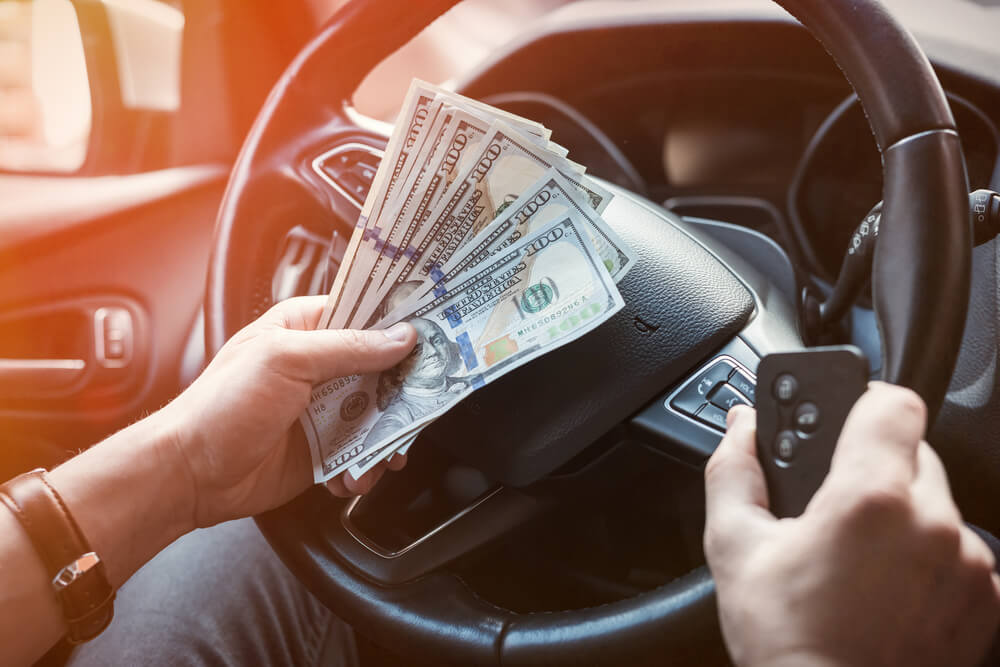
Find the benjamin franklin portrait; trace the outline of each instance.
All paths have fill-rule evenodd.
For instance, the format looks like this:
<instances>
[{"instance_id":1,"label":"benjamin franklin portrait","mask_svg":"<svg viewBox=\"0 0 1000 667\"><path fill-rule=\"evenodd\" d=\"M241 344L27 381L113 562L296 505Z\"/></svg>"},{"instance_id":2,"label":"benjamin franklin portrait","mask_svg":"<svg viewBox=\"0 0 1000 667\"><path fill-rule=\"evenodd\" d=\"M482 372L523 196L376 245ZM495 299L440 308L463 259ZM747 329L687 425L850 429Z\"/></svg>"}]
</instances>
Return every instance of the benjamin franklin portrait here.
<instances>
[{"instance_id":1,"label":"benjamin franklin portrait","mask_svg":"<svg viewBox=\"0 0 1000 667\"><path fill-rule=\"evenodd\" d=\"M394 433L402 431L415 422L444 406L452 400L454 393L465 387L465 383L450 377L461 368L461 356L457 345L451 342L437 323L424 319L418 318L411 321L418 334L418 341L410 355L396 367L383 372L379 378L376 399L378 409L384 412L366 438L366 443L375 443Z\"/></svg>"}]
</instances>

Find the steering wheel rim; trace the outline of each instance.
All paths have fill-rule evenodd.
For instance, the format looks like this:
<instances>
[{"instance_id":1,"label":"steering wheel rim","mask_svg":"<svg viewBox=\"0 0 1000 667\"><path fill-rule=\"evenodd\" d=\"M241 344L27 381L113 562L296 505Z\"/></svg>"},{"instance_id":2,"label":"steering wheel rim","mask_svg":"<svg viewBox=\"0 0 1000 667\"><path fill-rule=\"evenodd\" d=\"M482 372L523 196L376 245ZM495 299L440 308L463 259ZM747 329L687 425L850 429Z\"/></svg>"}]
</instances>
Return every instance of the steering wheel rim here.
<instances>
[{"instance_id":1,"label":"steering wheel rim","mask_svg":"<svg viewBox=\"0 0 1000 667\"><path fill-rule=\"evenodd\" d=\"M818 38L842 68L864 106L883 157L886 204L873 272L874 303L883 344L883 379L915 389L926 400L932 420L942 402L957 356L964 327L970 282L971 240L967 211L968 186L961 148L948 104L931 66L910 35L877 0L777 0ZM697 657L720 645L711 577L703 568L654 591L602 607L540 615L519 615L484 602L456 576L437 570L399 587L378 586L337 557L330 544L340 538L338 522L322 521L343 507L320 489L313 489L283 508L258 518L259 525L280 556L334 610L371 636L425 656L442 655L461 663L504 664L618 663L665 655ZM293 167L314 156L316 146L352 139L377 143L377 136L351 111L348 100L367 72L458 0L403 4L387 0L358 0L346 5L298 55L272 90L237 158L218 218L206 293L206 347L212 355L265 305L232 298L261 290L248 258L260 259L289 215L322 215L331 202L324 188L301 178L309 171ZM305 202L290 210L272 205L283 199Z\"/></svg>"}]
</instances>

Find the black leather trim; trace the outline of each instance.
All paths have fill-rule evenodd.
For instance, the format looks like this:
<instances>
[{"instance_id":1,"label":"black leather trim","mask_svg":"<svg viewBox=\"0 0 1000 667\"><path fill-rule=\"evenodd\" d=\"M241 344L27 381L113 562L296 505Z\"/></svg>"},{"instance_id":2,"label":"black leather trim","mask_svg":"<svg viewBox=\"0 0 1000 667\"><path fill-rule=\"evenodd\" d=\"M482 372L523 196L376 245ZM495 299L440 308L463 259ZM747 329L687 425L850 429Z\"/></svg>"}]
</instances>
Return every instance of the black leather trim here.
<instances>
[{"instance_id":1,"label":"black leather trim","mask_svg":"<svg viewBox=\"0 0 1000 667\"><path fill-rule=\"evenodd\" d=\"M873 269L874 303L882 339L884 359L882 379L915 389L927 404L930 426L938 413L955 366L965 324L971 278L971 233L967 210L968 180L961 145L947 98L929 62L913 38L878 0L775 0L808 27L838 63L858 95L883 154L885 210Z\"/></svg>"},{"instance_id":2,"label":"black leather trim","mask_svg":"<svg viewBox=\"0 0 1000 667\"><path fill-rule=\"evenodd\" d=\"M655 590L615 603L570 611L518 614L495 606L475 595L459 577L445 573L430 574L396 589L376 585L330 556L327 544L344 501L334 499L324 490L316 487L280 509L257 517L257 522L268 541L289 568L309 584L314 594L346 621L363 630L368 638L401 654L421 656L424 660L436 658L435 664L478 665L587 665L662 664L667 657L674 664L717 664L726 654L718 626L713 582L710 573L703 567Z\"/></svg>"},{"instance_id":3,"label":"black leather trim","mask_svg":"<svg viewBox=\"0 0 1000 667\"><path fill-rule=\"evenodd\" d=\"M666 585L623 601L586 609L554 613L539 613L515 617L506 627L501 639L501 661L503 665L553 667L560 665L607 665L722 664L727 656L718 625L714 583L708 569L700 568Z\"/></svg>"},{"instance_id":4,"label":"black leather trim","mask_svg":"<svg viewBox=\"0 0 1000 667\"><path fill-rule=\"evenodd\" d=\"M960 139L954 131L936 131L898 142L884 152L885 174L885 206L873 268L873 297L883 345L883 379L915 389L927 402L931 425L943 400L955 366L965 326L971 279L972 232L968 209L968 186Z\"/></svg>"}]
</instances>

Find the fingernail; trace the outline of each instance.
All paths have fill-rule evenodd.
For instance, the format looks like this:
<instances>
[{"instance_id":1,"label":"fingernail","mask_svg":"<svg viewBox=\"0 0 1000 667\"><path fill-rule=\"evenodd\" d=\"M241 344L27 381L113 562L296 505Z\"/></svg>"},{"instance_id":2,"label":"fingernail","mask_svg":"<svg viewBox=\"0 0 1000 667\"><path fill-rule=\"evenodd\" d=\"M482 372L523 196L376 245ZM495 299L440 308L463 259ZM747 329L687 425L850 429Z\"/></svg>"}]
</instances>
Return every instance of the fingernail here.
<instances>
[{"instance_id":1,"label":"fingernail","mask_svg":"<svg viewBox=\"0 0 1000 667\"><path fill-rule=\"evenodd\" d=\"M747 411L741 406L736 406L728 411L727 416L727 429L732 428L734 424L738 422Z\"/></svg>"},{"instance_id":2,"label":"fingernail","mask_svg":"<svg viewBox=\"0 0 1000 667\"><path fill-rule=\"evenodd\" d=\"M756 429L756 411L750 406L741 405L731 409L727 415L727 429L746 420L746 427Z\"/></svg>"},{"instance_id":3,"label":"fingernail","mask_svg":"<svg viewBox=\"0 0 1000 667\"><path fill-rule=\"evenodd\" d=\"M403 342L408 338L410 327L411 325L402 322L396 324L389 328L383 331L385 336L392 341L397 342Z\"/></svg>"}]
</instances>

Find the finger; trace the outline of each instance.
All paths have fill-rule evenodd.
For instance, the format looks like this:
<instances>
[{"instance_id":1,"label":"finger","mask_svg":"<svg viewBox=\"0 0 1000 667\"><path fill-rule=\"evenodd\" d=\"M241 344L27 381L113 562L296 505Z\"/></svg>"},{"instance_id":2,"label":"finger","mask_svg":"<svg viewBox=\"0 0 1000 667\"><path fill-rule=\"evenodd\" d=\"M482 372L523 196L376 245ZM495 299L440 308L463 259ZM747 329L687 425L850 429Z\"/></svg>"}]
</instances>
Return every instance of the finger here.
<instances>
[{"instance_id":1,"label":"finger","mask_svg":"<svg viewBox=\"0 0 1000 667\"><path fill-rule=\"evenodd\" d=\"M321 314L328 300L328 296L322 295L294 297L280 302L274 305L263 318L269 321L290 329L307 330L313 330L317 328Z\"/></svg>"},{"instance_id":2,"label":"finger","mask_svg":"<svg viewBox=\"0 0 1000 667\"><path fill-rule=\"evenodd\" d=\"M866 393L858 400L846 420L833 457L828 483L832 486L841 486L857 490L859 484L877 485L881 489L907 490L917 471L917 453L926 425L926 407L918 395L910 390L879 382L873 382Z\"/></svg>"},{"instance_id":3,"label":"finger","mask_svg":"<svg viewBox=\"0 0 1000 667\"><path fill-rule=\"evenodd\" d=\"M386 461L387 468L393 471L400 471L406 466L407 460L407 454L395 454Z\"/></svg>"},{"instance_id":4,"label":"finger","mask_svg":"<svg viewBox=\"0 0 1000 667\"><path fill-rule=\"evenodd\" d=\"M961 522L960 513L952 497L945 469L934 450L925 442L920 443L917 454L917 472L911 487L911 494L920 509L921 515L933 521L948 522Z\"/></svg>"},{"instance_id":5,"label":"finger","mask_svg":"<svg viewBox=\"0 0 1000 667\"><path fill-rule=\"evenodd\" d=\"M359 478L355 480L348 472L342 475L344 486L354 495L364 495L371 491L384 474L386 470L385 462L381 462L372 469L364 474Z\"/></svg>"},{"instance_id":6,"label":"finger","mask_svg":"<svg viewBox=\"0 0 1000 667\"><path fill-rule=\"evenodd\" d=\"M756 412L743 406L731 409L727 417L728 431L706 466L705 474L706 496L706 524L710 525L732 515L736 511L746 508L764 511L761 516L769 516L766 483L756 453Z\"/></svg>"},{"instance_id":7,"label":"finger","mask_svg":"<svg viewBox=\"0 0 1000 667\"><path fill-rule=\"evenodd\" d=\"M333 495L340 498L350 498L356 495L347 489L342 479L343 475L340 475L327 481L325 485L329 492Z\"/></svg>"},{"instance_id":8,"label":"finger","mask_svg":"<svg viewBox=\"0 0 1000 667\"><path fill-rule=\"evenodd\" d=\"M333 378L384 370L396 365L410 353L416 341L416 332L410 324L401 323L382 331L322 330L288 330L280 329L271 334L277 362L285 373L293 374L314 384Z\"/></svg>"},{"instance_id":9,"label":"finger","mask_svg":"<svg viewBox=\"0 0 1000 667\"><path fill-rule=\"evenodd\" d=\"M982 571L977 575L982 577L981 584L993 594L996 593L995 580L996 557L993 551L979 535L965 524L961 522L961 549L963 563L977 563L982 565Z\"/></svg>"}]
</instances>

